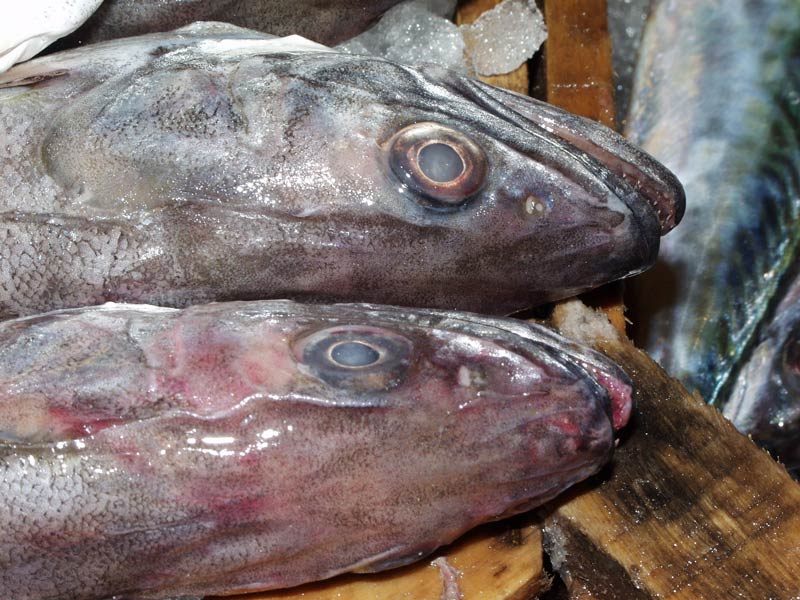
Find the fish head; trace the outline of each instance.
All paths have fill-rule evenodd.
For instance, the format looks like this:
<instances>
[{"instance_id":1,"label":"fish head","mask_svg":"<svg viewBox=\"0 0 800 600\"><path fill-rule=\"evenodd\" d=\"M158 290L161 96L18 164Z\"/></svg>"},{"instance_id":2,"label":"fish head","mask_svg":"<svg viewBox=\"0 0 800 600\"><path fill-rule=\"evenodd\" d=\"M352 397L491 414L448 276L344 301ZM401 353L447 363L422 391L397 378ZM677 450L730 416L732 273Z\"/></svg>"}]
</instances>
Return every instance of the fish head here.
<instances>
[{"instance_id":1,"label":"fish head","mask_svg":"<svg viewBox=\"0 0 800 600\"><path fill-rule=\"evenodd\" d=\"M161 42L129 69L109 74L77 95L54 118L41 150L47 174L69 193L74 211L164 224L181 264L197 258L194 247L219 248L220 256L236 255L257 276L269 264L271 281L287 281L281 294L298 298L361 301L505 313L565 297L644 270L656 260L660 234L674 225L682 211L682 190L676 180L660 165L602 126L526 97L512 94L434 66L417 69L376 58L328 51L318 46L246 37L190 40L186 32L178 43ZM237 297L256 296L256 288Z\"/></svg>"},{"instance_id":2,"label":"fish head","mask_svg":"<svg viewBox=\"0 0 800 600\"><path fill-rule=\"evenodd\" d=\"M472 480L457 493L480 498L493 518L546 500L565 488L597 471L610 458L616 433L624 425L631 406L631 383L621 369L597 353L566 341L541 326L511 320L440 311L412 312L386 307L367 306L367 319L348 305L338 305L335 323L326 319L303 331L290 345L301 377L293 391L296 397L322 405L349 406L357 410L376 410L380 420L389 420L400 441L397 453L407 452L433 467L429 476L436 480L443 475L433 465L447 464L453 481ZM398 444L387 439L382 444Z\"/></svg>"},{"instance_id":3,"label":"fish head","mask_svg":"<svg viewBox=\"0 0 800 600\"><path fill-rule=\"evenodd\" d=\"M300 161L302 177L314 181L292 213L344 223L374 240L375 248L396 254L397 266L427 264L431 278L469 298L476 284L504 298L491 312L503 312L503 301L521 307L561 298L643 271L655 262L661 235L675 226L683 212L683 190L676 178L660 164L605 127L530 98L513 94L434 66L417 69L370 57L322 53L271 59L282 85L280 106L287 125L271 143L286 163L287 151ZM248 82L256 80L260 64L240 75ZM238 97L257 105L261 95L244 91ZM465 285L464 272L476 275Z\"/></svg>"},{"instance_id":4,"label":"fish head","mask_svg":"<svg viewBox=\"0 0 800 600\"><path fill-rule=\"evenodd\" d=\"M479 523L521 511L552 498L571 485L597 472L611 456L620 415L630 413L630 382L617 366L535 324L456 312L405 309L373 305L302 305L284 300L197 305L184 310L115 304L56 312L0 324L0 445L9 466L77 474L63 486L29 486L10 497L31 511L58 494L68 521L92 523L85 535L117 546L149 527L160 542L136 549L136 559L103 580L103 598L148 589L170 597L285 587L351 570L380 570L417 560ZM117 510L96 509L110 496ZM42 551L35 531L34 556ZM72 589L84 589L87 576Z\"/></svg>"}]
</instances>

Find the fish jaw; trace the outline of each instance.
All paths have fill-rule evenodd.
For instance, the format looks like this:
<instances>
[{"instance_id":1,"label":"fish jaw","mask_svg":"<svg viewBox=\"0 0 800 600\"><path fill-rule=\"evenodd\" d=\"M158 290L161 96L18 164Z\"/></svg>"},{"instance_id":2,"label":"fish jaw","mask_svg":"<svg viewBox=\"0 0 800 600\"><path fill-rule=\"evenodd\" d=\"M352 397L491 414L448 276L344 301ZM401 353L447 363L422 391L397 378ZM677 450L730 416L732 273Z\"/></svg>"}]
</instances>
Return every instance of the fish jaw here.
<instances>
[{"instance_id":1,"label":"fish jaw","mask_svg":"<svg viewBox=\"0 0 800 600\"><path fill-rule=\"evenodd\" d=\"M586 356L545 328L507 320L443 311L415 311L369 305L309 306L277 301L198 306L184 311L121 305L66 311L3 323L0 355L1 463L0 498L12 508L7 515L58 505L59 511L45 511L35 532L20 525L25 519L0 524L19 552L0 571L0 583L20 600L41 596L48 585L93 599L134 592L144 598L286 587L352 570L380 570L415 560L481 522L517 512L550 499L566 487L598 471L612 454L615 433L609 392L585 369ZM62 416L122 407L122 419L97 426L81 436L47 422L39 435L7 437L19 422L16 413L32 413L44 400ZM37 561L66 566L33 587L15 575ZM57 472L57 486L29 486L19 495L15 482L45 477ZM353 379L332 375L331 356L345 362ZM365 371L352 370L374 355L349 343L367 345L380 357ZM75 389L67 399L51 386L60 381ZM98 386L102 373L113 373L107 391ZM113 557L117 568L109 573L104 558ZM171 375L168 392L159 373ZM40 377L46 364L48 387Z\"/></svg>"}]
</instances>

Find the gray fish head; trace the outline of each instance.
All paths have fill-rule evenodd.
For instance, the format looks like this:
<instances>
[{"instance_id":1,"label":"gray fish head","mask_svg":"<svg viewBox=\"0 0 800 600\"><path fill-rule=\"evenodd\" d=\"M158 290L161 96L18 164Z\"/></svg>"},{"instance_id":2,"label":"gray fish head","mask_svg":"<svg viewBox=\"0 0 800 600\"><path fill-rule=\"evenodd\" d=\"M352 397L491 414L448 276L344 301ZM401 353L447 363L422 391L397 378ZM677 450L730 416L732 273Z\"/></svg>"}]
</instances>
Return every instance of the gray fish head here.
<instances>
[{"instance_id":1,"label":"gray fish head","mask_svg":"<svg viewBox=\"0 0 800 600\"><path fill-rule=\"evenodd\" d=\"M376 58L321 51L258 53L258 41L207 40L189 47L185 39L178 46L160 45L146 65L110 78L61 109L42 148L48 174L75 195L79 204L112 214L193 208L201 215L171 224L176 237L231 245L231 252L255 263L269 261L272 281L304 279L300 285L287 283L282 296L344 299L504 313L568 296L647 269L656 259L660 234L678 221L683 209L682 189L675 179L657 163L603 127L534 100L506 92L437 67L414 69ZM236 232L258 220L266 225L244 252L236 236L219 236L220 231ZM314 287L323 272L337 285L335 291ZM310 265L308 273L298 274L298 265Z\"/></svg>"},{"instance_id":2,"label":"gray fish head","mask_svg":"<svg viewBox=\"0 0 800 600\"><path fill-rule=\"evenodd\" d=\"M571 295L598 285L643 271L655 262L660 236L676 225L684 211L683 189L675 177L656 161L607 128L532 99L507 92L438 67L410 68L367 57L320 54L269 59L285 84L284 105L291 118L294 139L308 141L321 134L324 142L309 149L302 162L321 176L335 176L336 184L313 200L323 205L330 198L331 213L360 211L365 232L375 227L376 217L387 217L416 240L414 253L398 259L430 263L441 286L458 285L449 271L473 271L483 290L505 291L519 303L535 304Z\"/></svg>"},{"instance_id":3,"label":"gray fish head","mask_svg":"<svg viewBox=\"0 0 800 600\"><path fill-rule=\"evenodd\" d=\"M399 252L397 236L384 245L397 252L398 263L427 264L442 287L467 288L453 273L471 272L482 289L503 298L492 312L502 312L504 302L521 307L561 298L643 271L656 261L660 236L676 225L684 211L683 189L675 177L660 164L605 127L530 98L516 95L434 66L414 69L367 57L319 54L270 58L265 61L283 83L283 102L297 154L307 177L318 176L312 204L303 203L305 214L353 215L354 225L370 236L383 225L403 232L412 252ZM376 247L381 249L386 233L376 234ZM247 76L255 78L263 65L254 66ZM315 138L321 141L303 149L296 147Z\"/></svg>"}]
</instances>

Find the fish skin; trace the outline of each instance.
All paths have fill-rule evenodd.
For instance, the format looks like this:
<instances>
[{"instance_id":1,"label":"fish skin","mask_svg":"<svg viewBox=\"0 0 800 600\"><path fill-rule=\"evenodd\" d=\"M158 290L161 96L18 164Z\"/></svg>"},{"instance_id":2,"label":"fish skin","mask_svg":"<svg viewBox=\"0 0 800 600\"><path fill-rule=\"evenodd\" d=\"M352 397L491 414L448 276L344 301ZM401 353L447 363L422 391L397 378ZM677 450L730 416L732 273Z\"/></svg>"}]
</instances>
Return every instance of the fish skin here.
<instances>
[{"instance_id":1,"label":"fish skin","mask_svg":"<svg viewBox=\"0 0 800 600\"><path fill-rule=\"evenodd\" d=\"M506 313L561 298L645 270L656 258L660 230L669 229L682 209L682 190L670 173L607 128L544 104L432 66L416 69L375 58L332 52L298 38L273 39L228 25L198 24L177 32L118 40L49 56L20 65L0 77L0 124L11 142L0 148L0 317L115 301L181 306L215 300L281 297L320 301L357 301ZM392 170L394 140L405 127L431 121L473 141L483 154L473 161L486 169L482 187L457 208L434 206Z\"/></svg>"},{"instance_id":2,"label":"fish skin","mask_svg":"<svg viewBox=\"0 0 800 600\"><path fill-rule=\"evenodd\" d=\"M766 448L790 469L800 470L800 278L795 274L772 316L761 325L756 345L736 374L732 391L723 408L723 413L740 431L747 432L755 442Z\"/></svg>"},{"instance_id":3,"label":"fish skin","mask_svg":"<svg viewBox=\"0 0 800 600\"><path fill-rule=\"evenodd\" d=\"M337 44L364 31L399 0L375 0L368 2L357 0L105 0L87 22L61 44L62 48L126 37L172 30L199 21L220 21L278 36L299 35L327 45Z\"/></svg>"},{"instance_id":4,"label":"fish skin","mask_svg":"<svg viewBox=\"0 0 800 600\"><path fill-rule=\"evenodd\" d=\"M689 205L682 225L663 240L658 265L633 283L633 318L639 328L635 337L667 371L697 390L708 403L723 404L730 390L733 374L754 343L756 333L784 274L797 257L800 205L800 3L786 1L736 2L667 0L656 4L643 41L626 136L673 170L684 185Z\"/></svg>"},{"instance_id":5,"label":"fish skin","mask_svg":"<svg viewBox=\"0 0 800 600\"><path fill-rule=\"evenodd\" d=\"M96 600L112 597L148 599L286 587L348 571L372 572L415 561L477 524L532 508L601 468L613 451L616 414L629 414L632 394L628 377L604 356L561 338L547 328L514 320L446 311L411 310L371 305L302 305L284 300L199 305L182 310L139 305L110 305L60 311L0 323L0 551L0 589L16 600L51 599ZM379 364L364 369L338 367L328 358L337 342L366 342L383 354ZM612 385L598 383L588 366Z\"/></svg>"}]
</instances>

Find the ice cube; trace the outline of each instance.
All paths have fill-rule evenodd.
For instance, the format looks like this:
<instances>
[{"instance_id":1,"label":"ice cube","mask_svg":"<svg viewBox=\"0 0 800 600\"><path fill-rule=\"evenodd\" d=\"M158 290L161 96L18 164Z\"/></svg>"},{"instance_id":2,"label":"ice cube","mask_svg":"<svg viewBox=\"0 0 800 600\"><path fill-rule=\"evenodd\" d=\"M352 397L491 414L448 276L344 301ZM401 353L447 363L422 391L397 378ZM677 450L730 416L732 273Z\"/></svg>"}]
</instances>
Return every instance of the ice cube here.
<instances>
[{"instance_id":1,"label":"ice cube","mask_svg":"<svg viewBox=\"0 0 800 600\"><path fill-rule=\"evenodd\" d=\"M386 13L377 24L367 31L337 47L339 49L353 53L378 55L396 62L411 64L430 62L461 71L467 71L467 64L464 57L464 43L460 29L449 20L439 15L452 12L454 4L451 0L410 0L393 8Z\"/></svg>"},{"instance_id":2,"label":"ice cube","mask_svg":"<svg viewBox=\"0 0 800 600\"><path fill-rule=\"evenodd\" d=\"M475 72L481 75L491 75L507 73L517 68L537 51L546 38L547 34L543 17L533 0L505 0L494 8L484 13L473 23L461 27L468 57Z\"/></svg>"}]
</instances>

